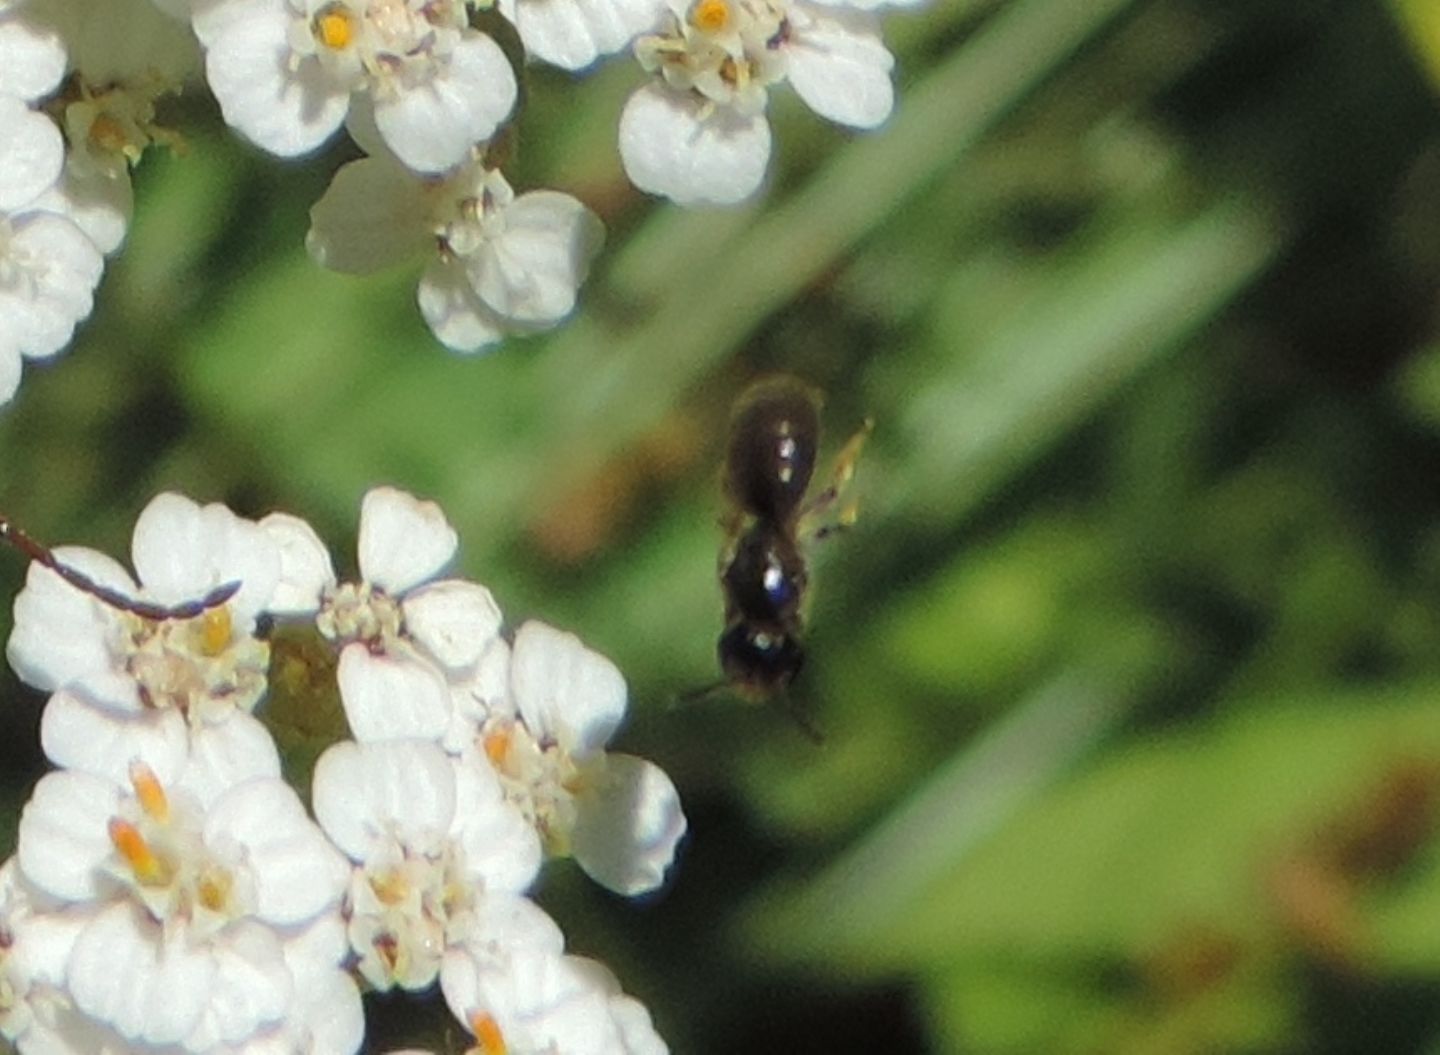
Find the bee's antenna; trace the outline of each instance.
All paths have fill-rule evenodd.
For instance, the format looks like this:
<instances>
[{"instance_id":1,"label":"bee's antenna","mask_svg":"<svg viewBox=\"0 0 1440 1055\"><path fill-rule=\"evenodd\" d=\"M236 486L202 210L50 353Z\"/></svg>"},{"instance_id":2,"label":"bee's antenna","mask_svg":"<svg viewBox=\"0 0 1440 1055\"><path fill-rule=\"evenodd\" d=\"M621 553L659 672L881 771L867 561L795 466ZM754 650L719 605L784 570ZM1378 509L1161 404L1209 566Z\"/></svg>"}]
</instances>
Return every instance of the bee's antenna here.
<instances>
[{"instance_id":1,"label":"bee's antenna","mask_svg":"<svg viewBox=\"0 0 1440 1055\"><path fill-rule=\"evenodd\" d=\"M822 732L803 711L788 691L782 689L778 696L778 701L785 712L796 725L803 735L817 747L823 746L825 738Z\"/></svg>"},{"instance_id":2,"label":"bee's antenna","mask_svg":"<svg viewBox=\"0 0 1440 1055\"><path fill-rule=\"evenodd\" d=\"M675 709L695 703L712 696L718 692L729 688L729 684L726 680L723 679L701 686L671 697L669 704L670 709Z\"/></svg>"},{"instance_id":3,"label":"bee's antenna","mask_svg":"<svg viewBox=\"0 0 1440 1055\"><path fill-rule=\"evenodd\" d=\"M98 583L88 576L60 561L51 550L24 532L7 516L0 514L0 540L8 543L28 558L51 570L72 586L114 608L154 621L194 618L208 610L222 605L238 592L243 583L234 581L220 585L199 599L169 606L133 599L118 591Z\"/></svg>"}]
</instances>

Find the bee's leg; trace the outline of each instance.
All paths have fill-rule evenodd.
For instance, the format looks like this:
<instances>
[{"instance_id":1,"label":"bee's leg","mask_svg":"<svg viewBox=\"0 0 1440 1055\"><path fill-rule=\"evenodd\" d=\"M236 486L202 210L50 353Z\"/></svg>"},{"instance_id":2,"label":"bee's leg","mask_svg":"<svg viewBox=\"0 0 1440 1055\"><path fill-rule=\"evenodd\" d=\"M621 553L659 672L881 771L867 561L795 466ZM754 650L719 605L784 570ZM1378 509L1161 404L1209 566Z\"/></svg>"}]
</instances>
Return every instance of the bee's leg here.
<instances>
[{"instance_id":1,"label":"bee's leg","mask_svg":"<svg viewBox=\"0 0 1440 1055\"><path fill-rule=\"evenodd\" d=\"M867 418L861 427L845 444L837 455L830 484L816 494L802 507L797 521L799 528L798 533L813 541L822 539L847 529L854 524L858 516L858 501L848 502L833 521L813 526L815 521L826 513L845 493L854 477L858 458L874 427L874 420Z\"/></svg>"},{"instance_id":2,"label":"bee's leg","mask_svg":"<svg viewBox=\"0 0 1440 1055\"><path fill-rule=\"evenodd\" d=\"M824 742L824 735L797 703L788 690L782 690L777 699L781 708L796 725L802 734L816 746L822 746Z\"/></svg>"}]
</instances>

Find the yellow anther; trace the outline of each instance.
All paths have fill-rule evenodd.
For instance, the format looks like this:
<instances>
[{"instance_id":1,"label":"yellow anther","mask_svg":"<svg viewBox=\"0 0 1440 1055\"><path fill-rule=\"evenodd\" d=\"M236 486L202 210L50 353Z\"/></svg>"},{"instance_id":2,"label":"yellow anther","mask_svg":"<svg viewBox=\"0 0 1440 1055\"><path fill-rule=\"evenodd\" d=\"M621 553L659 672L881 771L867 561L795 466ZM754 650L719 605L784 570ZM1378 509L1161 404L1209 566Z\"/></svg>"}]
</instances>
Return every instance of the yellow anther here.
<instances>
[{"instance_id":1,"label":"yellow anther","mask_svg":"<svg viewBox=\"0 0 1440 1055\"><path fill-rule=\"evenodd\" d=\"M93 145L109 153L125 153L130 145L128 134L123 124L112 116L104 113L96 115L89 128L88 137Z\"/></svg>"},{"instance_id":2,"label":"yellow anther","mask_svg":"<svg viewBox=\"0 0 1440 1055\"><path fill-rule=\"evenodd\" d=\"M693 9L691 19L694 26L705 33L716 34L724 31L730 27L732 14L728 0L700 0Z\"/></svg>"},{"instance_id":3,"label":"yellow anther","mask_svg":"<svg viewBox=\"0 0 1440 1055\"><path fill-rule=\"evenodd\" d=\"M477 1042L474 1051L479 1055L506 1055L508 1050L501 1030L497 1021L489 1013L477 1012L471 1017L471 1028Z\"/></svg>"},{"instance_id":4,"label":"yellow anther","mask_svg":"<svg viewBox=\"0 0 1440 1055\"><path fill-rule=\"evenodd\" d=\"M312 23L314 36L321 45L335 51L343 50L351 44L355 36L356 22L351 12L341 4L332 4L318 11Z\"/></svg>"},{"instance_id":5,"label":"yellow anther","mask_svg":"<svg viewBox=\"0 0 1440 1055\"><path fill-rule=\"evenodd\" d=\"M489 732L483 739L483 744L486 755L497 768L503 768L508 757L512 744L513 739L512 730L506 729Z\"/></svg>"},{"instance_id":6,"label":"yellow anther","mask_svg":"<svg viewBox=\"0 0 1440 1055\"><path fill-rule=\"evenodd\" d=\"M742 90L749 82L750 67L749 63L737 63L733 57L727 56L721 63L718 71L722 81L736 90Z\"/></svg>"},{"instance_id":7,"label":"yellow anther","mask_svg":"<svg viewBox=\"0 0 1440 1055\"><path fill-rule=\"evenodd\" d=\"M370 884L375 895L380 902L387 905L395 905L405 900L410 891L410 884L400 869L370 876Z\"/></svg>"},{"instance_id":8,"label":"yellow anther","mask_svg":"<svg viewBox=\"0 0 1440 1055\"><path fill-rule=\"evenodd\" d=\"M197 900L202 907L213 912L221 912L229 903L233 880L229 873L220 868L209 868L197 883Z\"/></svg>"},{"instance_id":9,"label":"yellow anther","mask_svg":"<svg viewBox=\"0 0 1440 1055\"><path fill-rule=\"evenodd\" d=\"M148 766L138 760L131 763L129 770L129 778L141 808L147 816L160 823L166 822L169 817L169 809L168 798L158 778Z\"/></svg>"},{"instance_id":10,"label":"yellow anther","mask_svg":"<svg viewBox=\"0 0 1440 1055\"><path fill-rule=\"evenodd\" d=\"M212 657L220 654L230 642L233 628L232 619L228 605L223 604L206 610L199 618L200 648L202 653Z\"/></svg>"},{"instance_id":11,"label":"yellow anther","mask_svg":"<svg viewBox=\"0 0 1440 1055\"><path fill-rule=\"evenodd\" d=\"M162 886L170 879L169 870L160 856L155 853L135 826L118 818L112 818L108 827L109 836L113 845L129 866L137 881L143 885L152 886Z\"/></svg>"}]
</instances>

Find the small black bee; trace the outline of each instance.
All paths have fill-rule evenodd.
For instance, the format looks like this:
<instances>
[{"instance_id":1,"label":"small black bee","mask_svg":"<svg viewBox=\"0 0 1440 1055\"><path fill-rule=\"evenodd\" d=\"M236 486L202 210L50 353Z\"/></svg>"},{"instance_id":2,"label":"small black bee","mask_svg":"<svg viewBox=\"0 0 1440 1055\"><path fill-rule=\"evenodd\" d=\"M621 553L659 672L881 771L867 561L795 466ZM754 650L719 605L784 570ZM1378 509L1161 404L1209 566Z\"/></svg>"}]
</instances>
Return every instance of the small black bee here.
<instances>
[{"instance_id":1,"label":"small black bee","mask_svg":"<svg viewBox=\"0 0 1440 1055\"><path fill-rule=\"evenodd\" d=\"M131 613L143 619L159 622L175 619L188 619L197 617L208 610L222 605L238 592L242 584L238 581L222 584L199 599L168 606L131 598L111 588L101 585L86 575L60 561L51 550L28 535L4 514L0 514L0 542L6 542L30 559L48 568L72 586L94 597L113 608Z\"/></svg>"},{"instance_id":2,"label":"small black bee","mask_svg":"<svg viewBox=\"0 0 1440 1055\"><path fill-rule=\"evenodd\" d=\"M725 626L716 650L726 683L748 699L765 699L783 692L800 672L804 662L802 604L809 576L802 550L807 521L829 508L853 475L855 458L872 425L868 421L838 456L834 482L807 502L806 497L814 472L820 435L819 394L796 378L784 374L756 382L738 400L732 417L725 461L725 491L733 506L728 525L730 538L721 555L719 576L725 601ZM853 510L842 514L837 523L815 529L808 537L819 538L853 521Z\"/></svg>"}]
</instances>

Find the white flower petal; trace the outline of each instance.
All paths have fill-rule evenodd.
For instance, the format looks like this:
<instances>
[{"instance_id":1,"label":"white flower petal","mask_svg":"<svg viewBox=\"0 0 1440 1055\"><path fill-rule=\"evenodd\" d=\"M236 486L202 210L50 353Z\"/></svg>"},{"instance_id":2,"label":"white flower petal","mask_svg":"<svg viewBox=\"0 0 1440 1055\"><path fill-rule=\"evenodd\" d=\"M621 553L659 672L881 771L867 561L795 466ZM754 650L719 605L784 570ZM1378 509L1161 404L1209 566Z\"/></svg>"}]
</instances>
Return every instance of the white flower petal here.
<instances>
[{"instance_id":1,"label":"white flower petal","mask_svg":"<svg viewBox=\"0 0 1440 1055\"><path fill-rule=\"evenodd\" d=\"M226 1044L233 1045L246 1041L267 1025L281 1021L292 1008L294 987L277 935L268 928L246 921L231 924L221 939L210 944L214 972L206 989L203 1015L182 1041L189 1051L209 1051Z\"/></svg>"},{"instance_id":2,"label":"white flower petal","mask_svg":"<svg viewBox=\"0 0 1440 1055\"><path fill-rule=\"evenodd\" d=\"M164 785L172 782L185 764L189 748L185 718L175 709L149 710L126 714L94 706L71 691L62 690L51 696L41 716L41 746L47 758L57 766L102 776L121 786L128 780L131 761L142 760Z\"/></svg>"},{"instance_id":3,"label":"white flower petal","mask_svg":"<svg viewBox=\"0 0 1440 1055\"><path fill-rule=\"evenodd\" d=\"M618 1028L610 1016L608 995L594 983L590 972L578 969L575 958L532 949L516 949L502 968L487 964L459 950L448 951L441 970L441 986L452 1013L463 1022L472 1022L478 1013L493 1017L510 1048L525 1051L557 1051L572 1055L612 1055L620 1050Z\"/></svg>"},{"instance_id":4,"label":"white flower petal","mask_svg":"<svg viewBox=\"0 0 1440 1055\"><path fill-rule=\"evenodd\" d=\"M482 880L486 891L523 892L534 882L542 862L542 849L537 832L521 813L505 801L497 778L484 757L473 750L455 761L456 814L453 835L463 849L467 874Z\"/></svg>"},{"instance_id":5,"label":"white flower petal","mask_svg":"<svg viewBox=\"0 0 1440 1055\"><path fill-rule=\"evenodd\" d=\"M215 975L215 963L207 948L190 949L181 931L178 940L161 944L159 930L139 906L129 901L115 904L101 912L79 937L68 965L67 978L69 991L79 1009L115 1028L129 1038L155 1044L172 1044L181 1041L200 1023Z\"/></svg>"},{"instance_id":6,"label":"white flower petal","mask_svg":"<svg viewBox=\"0 0 1440 1055\"><path fill-rule=\"evenodd\" d=\"M500 10L517 28L527 53L541 61L572 70L578 70L590 65L599 57L621 50L637 35L658 25L668 9L663 0L500 0Z\"/></svg>"},{"instance_id":7,"label":"white flower petal","mask_svg":"<svg viewBox=\"0 0 1440 1055\"><path fill-rule=\"evenodd\" d=\"M396 596L437 575L452 559L458 545L458 536L437 503L421 499L392 487L378 487L368 491L362 502L358 544L359 569L364 580Z\"/></svg>"},{"instance_id":8,"label":"white flower petal","mask_svg":"<svg viewBox=\"0 0 1440 1055\"><path fill-rule=\"evenodd\" d=\"M298 517L283 513L271 513L259 522L261 529L266 532L277 547L280 563L279 581L267 604L267 611L275 614L294 615L314 613L318 608L322 591L337 582L328 550L310 525Z\"/></svg>"},{"instance_id":9,"label":"white flower petal","mask_svg":"<svg viewBox=\"0 0 1440 1055\"><path fill-rule=\"evenodd\" d=\"M404 164L421 173L438 173L460 164L475 143L489 138L513 108L518 93L514 73L500 48L490 37L468 28L445 64L427 84L409 86L375 102L375 122L387 145Z\"/></svg>"},{"instance_id":10,"label":"white flower petal","mask_svg":"<svg viewBox=\"0 0 1440 1055\"><path fill-rule=\"evenodd\" d=\"M48 894L69 901L83 901L97 898L106 886L99 867L113 852L107 828L110 820L117 812L121 799L118 785L88 773L62 771L49 773L38 782L22 812L17 839L17 859L26 879Z\"/></svg>"},{"instance_id":11,"label":"white flower petal","mask_svg":"<svg viewBox=\"0 0 1440 1055\"><path fill-rule=\"evenodd\" d=\"M505 324L479 297L472 288L463 262L456 260L436 260L427 266L417 289L417 302L428 325L437 338L451 350L464 353L475 352L502 341L508 332Z\"/></svg>"},{"instance_id":12,"label":"white flower petal","mask_svg":"<svg viewBox=\"0 0 1440 1055\"><path fill-rule=\"evenodd\" d=\"M304 980L310 976L327 974L330 968L344 960L350 948L344 918L338 913L327 913L287 936L284 945L284 954L292 972L301 986L309 984Z\"/></svg>"},{"instance_id":13,"label":"white flower petal","mask_svg":"<svg viewBox=\"0 0 1440 1055\"><path fill-rule=\"evenodd\" d=\"M46 115L31 110L20 99L0 94L0 143L4 143L4 150L0 152L0 211L13 212L30 202L59 180L64 164L64 143L59 128ZM4 38L0 35L0 59L4 58Z\"/></svg>"},{"instance_id":14,"label":"white flower petal","mask_svg":"<svg viewBox=\"0 0 1440 1055\"><path fill-rule=\"evenodd\" d=\"M15 396L21 377L22 357L19 350L18 342L12 336L9 340L0 335L0 405L7 403Z\"/></svg>"},{"instance_id":15,"label":"white flower petal","mask_svg":"<svg viewBox=\"0 0 1440 1055\"><path fill-rule=\"evenodd\" d=\"M347 721L355 740L366 742L410 737L437 740L444 734L450 719L449 690L440 672L417 654L373 655L365 645L356 643L343 648L338 665L337 677Z\"/></svg>"},{"instance_id":16,"label":"white flower petal","mask_svg":"<svg viewBox=\"0 0 1440 1055\"><path fill-rule=\"evenodd\" d=\"M103 256L79 227L63 216L41 212L30 212L13 221L8 251L20 258L44 263L28 268L29 289L0 292L0 328L10 327L22 354L29 358L46 358L63 350L68 344L78 323L88 317L93 307L93 294L103 272Z\"/></svg>"},{"instance_id":17,"label":"white flower petal","mask_svg":"<svg viewBox=\"0 0 1440 1055\"><path fill-rule=\"evenodd\" d=\"M636 90L627 101L620 120L619 143L624 168L632 183L641 190L667 197L682 205L739 203L756 193L763 181L771 149L771 132L764 114L745 115L721 106L702 118L703 102L655 82Z\"/></svg>"},{"instance_id":18,"label":"white flower petal","mask_svg":"<svg viewBox=\"0 0 1440 1055\"><path fill-rule=\"evenodd\" d=\"M358 987L348 972L333 969L297 979L297 998L292 1017L298 1019L303 1032L300 1050L318 1055L350 1055L359 1051L364 1039L365 1024L364 1011ZM290 1055L294 1048L284 1048L284 1055Z\"/></svg>"},{"instance_id":19,"label":"white flower petal","mask_svg":"<svg viewBox=\"0 0 1440 1055\"><path fill-rule=\"evenodd\" d=\"M575 859L590 876L612 891L631 897L660 887L687 825L674 784L662 769L649 761L622 754L609 754L603 782L586 788L578 798L578 816L572 841Z\"/></svg>"},{"instance_id":20,"label":"white flower petal","mask_svg":"<svg viewBox=\"0 0 1440 1055\"><path fill-rule=\"evenodd\" d=\"M67 688L95 707L112 712L121 717L136 717L149 710L149 705L142 699L139 684L124 666L116 665L104 669L89 672L68 683Z\"/></svg>"},{"instance_id":21,"label":"white flower petal","mask_svg":"<svg viewBox=\"0 0 1440 1055\"><path fill-rule=\"evenodd\" d=\"M264 149L283 157L294 157L318 148L341 126L349 105L350 88L332 80L315 57L303 58L293 70L287 32L292 17L286 0L232 0L214 5L206 17L197 12L193 25L206 47L206 76L227 123Z\"/></svg>"},{"instance_id":22,"label":"white flower petal","mask_svg":"<svg viewBox=\"0 0 1440 1055\"><path fill-rule=\"evenodd\" d=\"M466 680L451 686L453 709L451 725L444 738L443 745L449 753L458 754L474 741L481 726L493 715L515 716L515 711L509 688L510 646L501 636L488 643Z\"/></svg>"},{"instance_id":23,"label":"white flower petal","mask_svg":"<svg viewBox=\"0 0 1440 1055\"><path fill-rule=\"evenodd\" d=\"M353 860L363 863L379 840L397 832L425 834L434 840L444 836L454 822L456 809L455 774L448 757L433 742L416 740L394 740L365 744L344 741L331 747L320 757L315 767L312 799L317 820L336 845Z\"/></svg>"},{"instance_id":24,"label":"white flower petal","mask_svg":"<svg viewBox=\"0 0 1440 1055\"><path fill-rule=\"evenodd\" d=\"M88 673L109 670L114 663L107 643L119 616L115 611L91 596L64 582L56 573L33 561L27 573L26 586L15 600L13 629L7 647L7 658L18 675L33 687L53 691ZM121 565L102 553L78 547L57 547L54 552L57 559L105 586L133 596L139 590Z\"/></svg>"},{"instance_id":25,"label":"white flower petal","mask_svg":"<svg viewBox=\"0 0 1440 1055\"><path fill-rule=\"evenodd\" d=\"M239 581L242 587L227 603L238 632L247 634L256 615L264 610L280 579L280 556L277 544L254 522L243 519L217 502L202 507L183 495L167 492L154 497L137 519L132 540L132 562L149 595L166 604L191 601L228 582Z\"/></svg>"},{"instance_id":26,"label":"white flower petal","mask_svg":"<svg viewBox=\"0 0 1440 1055\"><path fill-rule=\"evenodd\" d=\"M802 99L819 115L854 128L874 128L887 119L893 107L893 87L890 75L894 59L881 41L878 20L868 13L837 8L811 8L798 3L791 9L794 26L787 50L789 79Z\"/></svg>"},{"instance_id":27,"label":"white flower petal","mask_svg":"<svg viewBox=\"0 0 1440 1055\"><path fill-rule=\"evenodd\" d=\"M76 940L93 916L91 912L72 909L67 911L38 913L27 917L20 926L11 925L12 931L21 931L7 952L6 971L13 969L31 981L63 987L65 969Z\"/></svg>"},{"instance_id":28,"label":"white flower petal","mask_svg":"<svg viewBox=\"0 0 1440 1055\"><path fill-rule=\"evenodd\" d=\"M190 735L190 753L186 766L176 781L207 807L230 788L257 777L278 778L281 772L278 750L267 728L251 714L231 709L224 719L193 730Z\"/></svg>"},{"instance_id":29,"label":"white flower petal","mask_svg":"<svg viewBox=\"0 0 1440 1055\"><path fill-rule=\"evenodd\" d=\"M66 70L67 56L64 42L55 28L39 26L22 18L0 21L0 94L28 101L35 101L57 89Z\"/></svg>"},{"instance_id":30,"label":"white flower petal","mask_svg":"<svg viewBox=\"0 0 1440 1055\"><path fill-rule=\"evenodd\" d=\"M303 923L339 903L349 878L350 867L309 818L295 792L280 779L259 778L234 786L214 801L205 818L206 844L218 845L232 841L240 845L256 876L256 917L268 923L285 926Z\"/></svg>"},{"instance_id":31,"label":"white flower petal","mask_svg":"<svg viewBox=\"0 0 1440 1055\"><path fill-rule=\"evenodd\" d=\"M537 739L551 739L577 756L602 749L618 727L626 710L627 690L623 676L611 661L583 645L576 636L536 621L529 621L516 632L511 664L511 687L521 718Z\"/></svg>"},{"instance_id":32,"label":"white flower petal","mask_svg":"<svg viewBox=\"0 0 1440 1055\"><path fill-rule=\"evenodd\" d=\"M620 1032L624 1055L668 1055L669 1047L655 1029L648 1009L639 1001L626 995L615 995L610 999L610 1012Z\"/></svg>"},{"instance_id":33,"label":"white flower petal","mask_svg":"<svg viewBox=\"0 0 1440 1055\"><path fill-rule=\"evenodd\" d=\"M344 165L336 173L324 194L310 211L311 227L306 238L307 251L320 265L342 273L367 274L424 254L433 248L434 241L424 183L388 157L365 157Z\"/></svg>"},{"instance_id":34,"label":"white flower petal","mask_svg":"<svg viewBox=\"0 0 1440 1055\"><path fill-rule=\"evenodd\" d=\"M552 191L535 191L519 196L504 210L505 232L491 241L469 262L468 271L472 284L483 301L500 315L527 323L553 323L567 316L574 307L576 292L603 240L605 230L598 217L572 196Z\"/></svg>"},{"instance_id":35,"label":"white flower petal","mask_svg":"<svg viewBox=\"0 0 1440 1055\"><path fill-rule=\"evenodd\" d=\"M93 243L100 254L113 254L123 243L133 211L133 188L128 164L119 156L106 157L102 163L79 167L73 162L74 154L68 158L59 181L36 200L34 207L60 214L71 220Z\"/></svg>"},{"instance_id":36,"label":"white flower petal","mask_svg":"<svg viewBox=\"0 0 1440 1055\"><path fill-rule=\"evenodd\" d=\"M362 153L370 157L387 159L396 169L408 171L400 164L386 144L376 124L372 95L367 92L353 96L345 121L345 127L352 140ZM416 178L412 172L411 179Z\"/></svg>"},{"instance_id":37,"label":"white flower petal","mask_svg":"<svg viewBox=\"0 0 1440 1055\"><path fill-rule=\"evenodd\" d=\"M428 654L449 671L459 671L476 663L491 641L498 635L502 621L502 615L490 591L479 584L461 580L446 580L429 584L408 593L401 605L407 632Z\"/></svg>"},{"instance_id":38,"label":"white flower petal","mask_svg":"<svg viewBox=\"0 0 1440 1055\"><path fill-rule=\"evenodd\" d=\"M502 892L489 892L475 904L469 933L457 944L464 946L467 954L481 964L504 969L508 956L517 950L526 949L557 955L563 954L564 936L558 925L542 908L525 896Z\"/></svg>"}]
</instances>

